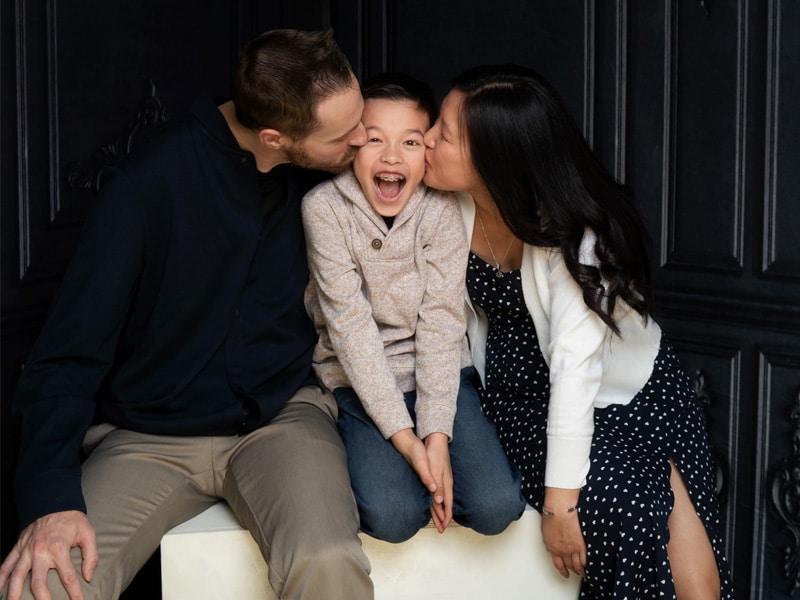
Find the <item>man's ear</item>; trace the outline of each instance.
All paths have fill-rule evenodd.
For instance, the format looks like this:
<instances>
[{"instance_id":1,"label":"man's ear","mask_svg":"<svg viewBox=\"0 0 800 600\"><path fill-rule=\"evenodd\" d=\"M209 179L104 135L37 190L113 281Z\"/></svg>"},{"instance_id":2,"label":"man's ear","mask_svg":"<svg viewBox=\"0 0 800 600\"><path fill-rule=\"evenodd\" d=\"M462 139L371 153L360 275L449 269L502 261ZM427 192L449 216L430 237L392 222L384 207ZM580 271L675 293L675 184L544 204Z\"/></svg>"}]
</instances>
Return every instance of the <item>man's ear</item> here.
<instances>
[{"instance_id":1,"label":"man's ear","mask_svg":"<svg viewBox=\"0 0 800 600\"><path fill-rule=\"evenodd\" d=\"M258 131L258 136L260 143L273 150L277 150L282 148L286 142L286 137L278 131L274 129L265 128Z\"/></svg>"}]
</instances>

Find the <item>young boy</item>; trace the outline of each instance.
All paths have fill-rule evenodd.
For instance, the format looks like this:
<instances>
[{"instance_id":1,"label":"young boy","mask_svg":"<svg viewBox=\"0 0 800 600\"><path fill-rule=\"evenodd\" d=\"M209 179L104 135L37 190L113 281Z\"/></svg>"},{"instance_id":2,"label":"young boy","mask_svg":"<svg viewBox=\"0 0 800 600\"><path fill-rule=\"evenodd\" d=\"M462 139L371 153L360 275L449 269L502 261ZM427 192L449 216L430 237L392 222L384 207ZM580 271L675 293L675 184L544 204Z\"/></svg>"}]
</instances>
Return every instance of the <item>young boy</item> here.
<instances>
[{"instance_id":1,"label":"young boy","mask_svg":"<svg viewBox=\"0 0 800 600\"><path fill-rule=\"evenodd\" d=\"M347 450L350 475L361 518L361 530L375 537L396 543L408 539L432 519L441 533L452 519L485 534L500 533L524 508L518 474L511 468L492 427L480 411L478 395L470 382L473 371L466 346L464 296L468 246L456 197L427 188L422 182L425 169L424 134L436 118L436 104L427 86L401 74L385 74L368 81L362 88L365 104L362 121L367 133L367 144L357 152L352 169L313 189L304 199L302 209L307 241L310 275L305 304L320 336L314 355L314 369L325 386L333 390L339 407L338 424Z\"/></svg>"}]
</instances>

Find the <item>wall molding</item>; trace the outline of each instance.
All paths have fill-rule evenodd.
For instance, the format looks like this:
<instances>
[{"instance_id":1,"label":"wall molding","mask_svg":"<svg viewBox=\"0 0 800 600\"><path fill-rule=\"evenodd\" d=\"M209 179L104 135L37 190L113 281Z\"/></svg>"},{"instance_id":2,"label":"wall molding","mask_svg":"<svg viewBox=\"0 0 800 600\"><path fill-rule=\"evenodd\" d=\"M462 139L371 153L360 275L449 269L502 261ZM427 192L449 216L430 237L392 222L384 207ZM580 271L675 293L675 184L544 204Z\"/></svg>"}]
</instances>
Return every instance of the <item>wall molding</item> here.
<instances>
[{"instance_id":1,"label":"wall molding","mask_svg":"<svg viewBox=\"0 0 800 600\"><path fill-rule=\"evenodd\" d=\"M800 258L779 257L780 243L777 228L780 221L780 209L790 210L791 198L783 198L785 206L779 206L778 187L779 172L778 149L780 134L780 97L782 78L780 55L782 37L781 30L782 0L769 0L767 12L766 92L764 190L764 222L762 256L762 273L766 278L800 281ZM790 109L795 108L789 104Z\"/></svg>"},{"instance_id":2,"label":"wall molding","mask_svg":"<svg viewBox=\"0 0 800 600\"><path fill-rule=\"evenodd\" d=\"M595 140L595 80L594 76L597 64L596 49L596 31L597 25L595 0L587 0L584 4L584 27L583 96L583 134L590 146L594 148Z\"/></svg>"},{"instance_id":3,"label":"wall molding","mask_svg":"<svg viewBox=\"0 0 800 600\"><path fill-rule=\"evenodd\" d=\"M790 457L772 457L770 442L776 428L772 419L785 419L786 410L777 411L783 404L782 388L780 378L781 370L793 374L800 370L800 347L795 351L774 350L770 348L761 348L758 358L759 401L757 416L757 432L754 464L755 470L755 489L761 492L754 495L753 514L753 548L764 549L769 545L770 521L774 521L791 536L800 535L800 480L796 471L790 471L787 482L781 482L780 478L784 468L800 467L800 401L800 395L796 386L792 383L792 406L788 412L795 426L792 436L792 448ZM785 550L784 557L783 573L790 585L797 589L800 578L800 544L795 544L794 539ZM751 576L759 589L768 589L766 552L755 552L752 557Z\"/></svg>"},{"instance_id":4,"label":"wall molding","mask_svg":"<svg viewBox=\"0 0 800 600\"><path fill-rule=\"evenodd\" d=\"M627 79L628 73L628 0L617 0L617 18L615 24L615 56L616 72L614 92L614 175L620 181L626 181L627 174L626 169L627 147L627 117L628 95Z\"/></svg>"},{"instance_id":5,"label":"wall molding","mask_svg":"<svg viewBox=\"0 0 800 600\"><path fill-rule=\"evenodd\" d=\"M732 221L729 232L726 227L725 233L730 237L727 244L719 244L717 249L701 252L680 248L678 215L680 211L678 192L679 115L679 92L678 64L681 51L680 20L681 10L678 0L668 0L665 16L665 45L664 75L665 105L663 140L665 150L662 189L662 231L659 263L661 267L704 272L712 271L724 273L740 274L744 272L745 256L744 246L747 150L748 67L747 50L749 39L747 12L747 0L740 0L737 4L736 61L734 67L736 74L736 87L729 102L735 103L735 112L732 125L735 129L735 146L732 150L731 162L735 174L731 202ZM710 18L709 6L704 6L706 21ZM713 224L704 224L710 228Z\"/></svg>"},{"instance_id":6,"label":"wall molding","mask_svg":"<svg viewBox=\"0 0 800 600\"><path fill-rule=\"evenodd\" d=\"M800 304L788 302L778 297L773 303L767 296L758 299L718 294L711 291L700 291L692 289L682 290L673 286L666 287L657 285L655 291L657 314L668 316L672 318L726 324L735 323L740 327L773 331L783 334L790 334L800 335Z\"/></svg>"},{"instance_id":7,"label":"wall molding","mask_svg":"<svg viewBox=\"0 0 800 600\"><path fill-rule=\"evenodd\" d=\"M792 586L789 595L793 596L800 588L800 390L796 396L789 416L795 427L792 437L792 455L784 459L775 470L769 488L770 509L781 525L781 529L789 535L790 539L784 551L785 560L783 566L784 574Z\"/></svg>"},{"instance_id":8,"label":"wall molding","mask_svg":"<svg viewBox=\"0 0 800 600\"><path fill-rule=\"evenodd\" d=\"M715 477L715 488L717 499L719 506L724 507L727 502L729 490L730 469L728 460L712 444L712 454L713 466ZM695 392L695 401L703 410L707 415L709 408L713 405L713 400L709 391L708 386L707 377L704 371L697 369L691 379Z\"/></svg>"},{"instance_id":9,"label":"wall molding","mask_svg":"<svg viewBox=\"0 0 800 600\"><path fill-rule=\"evenodd\" d=\"M129 124L125 133L115 140L102 146L87 159L83 161L75 161L67 166L67 182L71 189L79 191L87 191L97 193L100 189L103 175L107 167L113 165L126 156L150 133L168 121L169 117L166 108L156 94L156 87L152 79L148 79L145 85L145 91L135 117Z\"/></svg>"}]
</instances>

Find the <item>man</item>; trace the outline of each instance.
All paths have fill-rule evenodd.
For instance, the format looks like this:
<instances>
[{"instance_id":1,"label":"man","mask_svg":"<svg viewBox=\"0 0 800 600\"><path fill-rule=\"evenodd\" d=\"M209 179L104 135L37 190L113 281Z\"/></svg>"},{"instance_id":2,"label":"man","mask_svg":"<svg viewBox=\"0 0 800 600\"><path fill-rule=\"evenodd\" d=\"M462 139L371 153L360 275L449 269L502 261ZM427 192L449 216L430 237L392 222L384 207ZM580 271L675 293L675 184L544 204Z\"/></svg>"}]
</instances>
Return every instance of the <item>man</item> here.
<instances>
[{"instance_id":1,"label":"man","mask_svg":"<svg viewBox=\"0 0 800 600\"><path fill-rule=\"evenodd\" d=\"M83 237L19 383L14 406L22 421L22 445L15 490L23 532L0 568L0 586L9 597L116 599L157 547L164 532L223 498L253 535L269 565L269 582L281 598L371 599L370 567L357 538L358 523L332 396L321 391L310 370L315 333L301 303L308 276L299 202L315 179L298 167L340 171L367 140L360 119L363 105L357 81L331 33L278 30L263 34L245 47L233 79L232 100L217 107L208 98L194 105L191 118L170 128L110 174L86 222ZM81 465L81 449L89 456Z\"/></svg>"}]
</instances>

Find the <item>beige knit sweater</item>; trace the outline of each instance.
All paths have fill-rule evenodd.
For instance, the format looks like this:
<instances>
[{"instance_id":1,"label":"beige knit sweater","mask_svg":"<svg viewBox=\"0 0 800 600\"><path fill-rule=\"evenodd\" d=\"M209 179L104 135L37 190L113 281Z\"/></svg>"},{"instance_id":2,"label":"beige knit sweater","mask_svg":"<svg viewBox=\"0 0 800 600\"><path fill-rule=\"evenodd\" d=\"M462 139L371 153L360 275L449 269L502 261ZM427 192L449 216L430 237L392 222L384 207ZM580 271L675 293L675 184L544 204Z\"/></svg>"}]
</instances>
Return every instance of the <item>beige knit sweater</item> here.
<instances>
[{"instance_id":1,"label":"beige knit sweater","mask_svg":"<svg viewBox=\"0 0 800 600\"><path fill-rule=\"evenodd\" d=\"M384 437L414 426L403 399L403 393L416 389L416 434L423 439L433 431L451 435L462 366L471 365L465 334L464 292L468 245L456 197L419 186L390 229L365 198L351 170L311 190L303 200L302 210L307 242L310 276L305 301L320 337L314 353L314 370L326 388L352 387Z\"/></svg>"}]
</instances>

